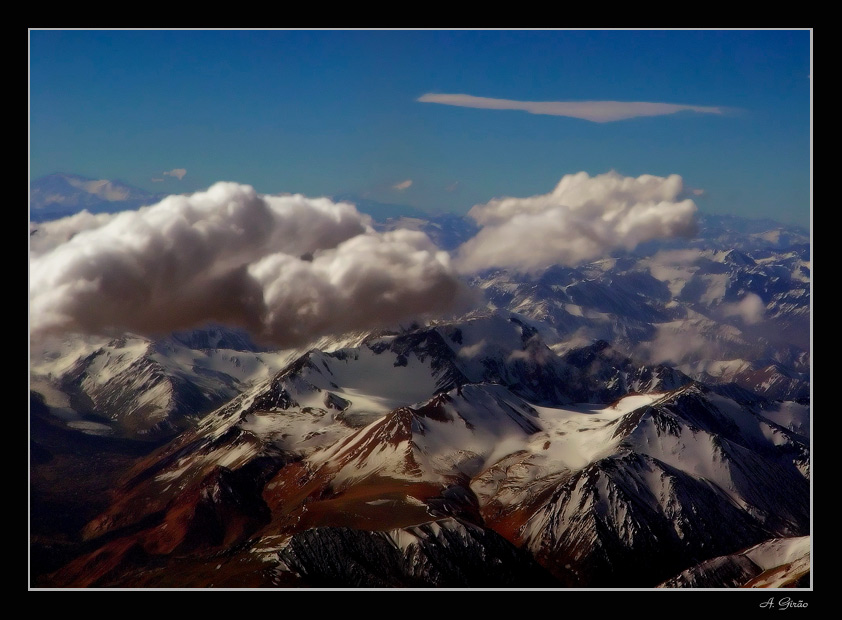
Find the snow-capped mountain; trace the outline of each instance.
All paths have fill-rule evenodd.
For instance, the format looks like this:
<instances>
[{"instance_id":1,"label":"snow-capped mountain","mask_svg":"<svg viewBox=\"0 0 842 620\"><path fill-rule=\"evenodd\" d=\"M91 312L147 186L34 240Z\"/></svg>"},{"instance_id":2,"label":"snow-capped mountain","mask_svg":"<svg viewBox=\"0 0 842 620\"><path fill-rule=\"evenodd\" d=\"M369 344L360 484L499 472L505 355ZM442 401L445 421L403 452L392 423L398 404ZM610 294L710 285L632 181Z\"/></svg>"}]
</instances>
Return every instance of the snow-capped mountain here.
<instances>
[{"instance_id":1,"label":"snow-capped mountain","mask_svg":"<svg viewBox=\"0 0 842 620\"><path fill-rule=\"evenodd\" d=\"M113 339L77 336L40 343L33 355L30 371L30 387L44 397L45 404L71 427L85 432L154 440L171 437L177 432L193 425L205 414L228 401L255 382L277 371L287 359L288 355L259 350L241 332L216 327L176 334L158 341L131 335Z\"/></svg>"},{"instance_id":2,"label":"snow-capped mountain","mask_svg":"<svg viewBox=\"0 0 842 620\"><path fill-rule=\"evenodd\" d=\"M691 558L718 555L776 536L794 536L809 532L809 483L805 475L809 449L802 438L727 399L694 384L677 390L649 405L629 413L615 424L610 438L617 442L615 451L577 471L557 486L548 502L518 531L538 559L570 585L599 584L611 587L648 586L676 571Z\"/></svg>"},{"instance_id":3,"label":"snow-capped mountain","mask_svg":"<svg viewBox=\"0 0 842 620\"><path fill-rule=\"evenodd\" d=\"M49 220L67 216L85 209L92 213L115 212L153 204L164 198L168 194L154 194L118 181L98 180L71 174L52 174L33 180L30 185L30 220L34 222Z\"/></svg>"},{"instance_id":4,"label":"snow-capped mountain","mask_svg":"<svg viewBox=\"0 0 842 620\"><path fill-rule=\"evenodd\" d=\"M494 315L366 338L359 345L303 354L265 382L247 390L138 464L126 475L109 508L85 526L84 536L95 550L76 559L52 576L58 585L122 585L154 578L131 558L142 552L142 566L187 562L197 566L226 549L257 567L259 585L328 584L344 578L361 587L383 585L383 578L370 575L372 557L396 566L392 585L480 584L487 576L456 577L406 562L407 553L429 557L435 551L411 551L395 542L453 533L475 558L478 536L509 541L494 553L500 561L500 575L515 574L525 551L548 571L537 583L561 586L654 586L696 563L776 537L809 534L809 446L805 437L763 416L762 407L740 402L674 372L647 370L601 343L558 356L518 317ZM603 386L603 402L580 402L574 397L587 392L587 379ZM184 585L209 585L195 567L184 577ZM327 565L320 544L338 554Z\"/></svg>"}]
</instances>

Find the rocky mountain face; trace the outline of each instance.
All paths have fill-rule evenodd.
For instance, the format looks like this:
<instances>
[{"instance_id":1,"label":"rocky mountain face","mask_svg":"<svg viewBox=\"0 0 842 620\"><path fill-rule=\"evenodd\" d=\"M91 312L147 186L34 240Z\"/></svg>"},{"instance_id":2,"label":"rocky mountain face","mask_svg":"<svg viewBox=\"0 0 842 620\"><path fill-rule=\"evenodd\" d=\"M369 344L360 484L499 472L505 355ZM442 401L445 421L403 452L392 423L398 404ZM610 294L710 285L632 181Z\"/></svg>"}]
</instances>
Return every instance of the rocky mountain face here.
<instances>
[{"instance_id":1,"label":"rocky mountain face","mask_svg":"<svg viewBox=\"0 0 842 620\"><path fill-rule=\"evenodd\" d=\"M277 553L277 565L273 571L274 583L302 587L438 587L465 588L553 587L556 581L527 553L518 549L493 531L455 518L444 518L415 526L387 531L371 531L337 527L314 528L292 536Z\"/></svg>"},{"instance_id":2,"label":"rocky mountain face","mask_svg":"<svg viewBox=\"0 0 842 620\"><path fill-rule=\"evenodd\" d=\"M615 453L588 465L557 487L547 504L520 529L528 547L572 586L598 582L609 587L644 587L680 569L690 557L702 557L767 539L772 535L795 535L809 531L809 484L800 466L804 463L807 447L798 437L698 385L680 389L645 408L634 411L617 424L613 435L622 438ZM768 434L777 438L769 443Z\"/></svg>"}]
</instances>

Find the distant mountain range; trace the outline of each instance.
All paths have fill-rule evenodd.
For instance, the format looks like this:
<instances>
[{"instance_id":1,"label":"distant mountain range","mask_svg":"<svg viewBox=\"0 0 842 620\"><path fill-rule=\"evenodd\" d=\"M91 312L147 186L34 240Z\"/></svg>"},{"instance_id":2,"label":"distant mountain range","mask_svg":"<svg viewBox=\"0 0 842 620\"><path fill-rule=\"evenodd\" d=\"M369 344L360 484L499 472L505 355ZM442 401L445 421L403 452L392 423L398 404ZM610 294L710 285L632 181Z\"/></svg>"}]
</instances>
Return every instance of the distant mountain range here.
<instances>
[{"instance_id":1,"label":"distant mountain range","mask_svg":"<svg viewBox=\"0 0 842 620\"><path fill-rule=\"evenodd\" d=\"M111 213L153 204L161 200L169 194L163 193L154 194L118 181L97 180L71 174L52 174L30 181L30 220L35 222L55 219L73 214L85 209L93 213Z\"/></svg>"},{"instance_id":2,"label":"distant mountain range","mask_svg":"<svg viewBox=\"0 0 842 620\"><path fill-rule=\"evenodd\" d=\"M57 173L33 179L30 184L30 219L34 222L45 221L68 216L85 209L92 213L112 213L154 204L166 197L169 193L152 193L120 181L108 180L97 180L73 174ZM376 221L384 221L395 217L430 218L429 214L420 209L406 205L384 203L367 199L355 194L344 193L332 196L332 200L350 202L356 205L358 210L369 215Z\"/></svg>"},{"instance_id":3,"label":"distant mountain range","mask_svg":"<svg viewBox=\"0 0 842 620\"><path fill-rule=\"evenodd\" d=\"M153 204L166 197L169 193L152 193L119 181L94 179L72 174L58 173L37 178L30 182L30 219L35 222L64 217L85 209L93 213L115 212ZM384 229L401 227L423 230L444 249L452 249L475 233L477 228L470 218L453 214L433 215L421 209L407 205L374 201L359 195L346 192L332 196L332 200L350 202L360 211L369 215ZM797 226L787 225L768 219L752 219L729 215L699 214L700 228L698 239L717 239L722 245L738 241L743 245L755 238L755 245L781 247L809 243L809 231ZM664 248L673 245L684 246L683 240L649 242L640 246L639 253L650 254L653 248Z\"/></svg>"}]
</instances>

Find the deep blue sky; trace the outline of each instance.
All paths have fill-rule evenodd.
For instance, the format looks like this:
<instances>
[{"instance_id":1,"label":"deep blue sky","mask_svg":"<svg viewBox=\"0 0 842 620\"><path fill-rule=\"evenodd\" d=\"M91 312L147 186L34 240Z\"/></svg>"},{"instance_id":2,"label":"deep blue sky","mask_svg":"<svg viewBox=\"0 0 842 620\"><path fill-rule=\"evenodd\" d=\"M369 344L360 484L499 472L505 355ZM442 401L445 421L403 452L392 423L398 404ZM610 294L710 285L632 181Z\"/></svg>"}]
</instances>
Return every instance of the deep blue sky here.
<instances>
[{"instance_id":1,"label":"deep blue sky","mask_svg":"<svg viewBox=\"0 0 842 620\"><path fill-rule=\"evenodd\" d=\"M807 226L810 218L810 31L746 31L628 30L590 31L255 31L128 31L34 30L30 32L30 178L58 172L124 181L151 191L183 192L203 189L219 179L247 183L264 193L299 192L313 196L351 192L382 201L464 213L474 204L504 195L527 196L549 192L563 175L584 170L593 175L613 170L629 176L681 174L687 186L706 192L696 200L701 211L771 218ZM427 92L526 101L639 101L729 108L726 114L683 113L600 123L575 118L417 102ZM181 181L163 171L187 170ZM413 183L401 191L392 186L408 179Z\"/></svg>"}]
</instances>

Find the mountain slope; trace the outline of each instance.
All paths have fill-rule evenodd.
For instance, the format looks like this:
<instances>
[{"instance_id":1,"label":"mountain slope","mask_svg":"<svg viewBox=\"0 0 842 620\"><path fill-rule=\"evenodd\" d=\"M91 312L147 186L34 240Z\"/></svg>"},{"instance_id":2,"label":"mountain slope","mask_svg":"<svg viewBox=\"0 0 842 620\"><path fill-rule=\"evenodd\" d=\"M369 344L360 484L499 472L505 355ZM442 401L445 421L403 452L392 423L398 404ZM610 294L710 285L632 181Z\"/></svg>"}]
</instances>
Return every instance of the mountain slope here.
<instances>
[{"instance_id":1,"label":"mountain slope","mask_svg":"<svg viewBox=\"0 0 842 620\"><path fill-rule=\"evenodd\" d=\"M57 417L65 419L68 426L85 432L152 440L172 437L176 433L195 424L200 417L228 401L255 382L277 371L288 355L252 349L234 330L195 330L192 334L176 334L172 338L154 341L131 335L109 340L77 336L46 344L38 360L30 366L30 389L42 395Z\"/></svg>"},{"instance_id":2,"label":"mountain slope","mask_svg":"<svg viewBox=\"0 0 842 620\"><path fill-rule=\"evenodd\" d=\"M325 587L433 587L437 588L552 587L558 584L526 552L520 551L494 532L457 519L447 518L397 530L374 532L344 528L317 528L293 535L278 553L274 583L286 585Z\"/></svg>"},{"instance_id":3,"label":"mountain slope","mask_svg":"<svg viewBox=\"0 0 842 620\"><path fill-rule=\"evenodd\" d=\"M279 579L288 584L311 575L317 584L342 578L380 584L370 573L371 557L380 558L389 544L377 532L403 530L448 517L498 534L531 555L565 586L652 587L692 565L776 537L809 534L809 452L805 437L763 416L763 409L751 399L735 401L728 392L693 383L685 377L638 366L601 343L556 356L523 321L497 316L368 337L359 346L304 353L275 375L199 421L194 428L138 463L114 492L110 506L84 527L85 538L98 550L76 559L52 577L59 584L130 583L142 550L143 565L163 566L227 552L265 564L274 561L258 549L278 548L279 540L308 541L350 554L347 573L299 550ZM618 399L608 403L571 402L573 394L588 393L588 377ZM417 585L405 566L396 573L400 582ZM438 579L425 572L428 585Z\"/></svg>"},{"instance_id":4,"label":"mountain slope","mask_svg":"<svg viewBox=\"0 0 842 620\"><path fill-rule=\"evenodd\" d=\"M769 540L736 554L716 557L684 571L677 576L661 584L660 588L686 588L690 587L713 588L739 587L768 588L809 587L811 545L809 536L794 538L780 538Z\"/></svg>"},{"instance_id":5,"label":"mountain slope","mask_svg":"<svg viewBox=\"0 0 842 620\"><path fill-rule=\"evenodd\" d=\"M650 406L639 408L616 422L613 436L621 440L615 453L585 467L560 483L547 503L520 529L519 536L542 563L569 585L648 586L678 571L694 559L725 554L775 536L798 536L809 532L809 483L802 470L807 450L802 438L727 399L701 387L692 385L676 390Z\"/></svg>"}]
</instances>

